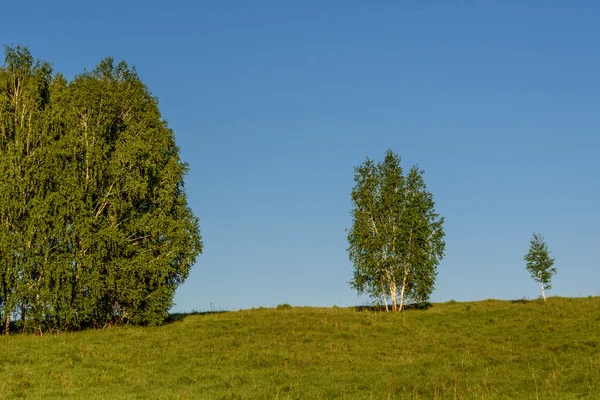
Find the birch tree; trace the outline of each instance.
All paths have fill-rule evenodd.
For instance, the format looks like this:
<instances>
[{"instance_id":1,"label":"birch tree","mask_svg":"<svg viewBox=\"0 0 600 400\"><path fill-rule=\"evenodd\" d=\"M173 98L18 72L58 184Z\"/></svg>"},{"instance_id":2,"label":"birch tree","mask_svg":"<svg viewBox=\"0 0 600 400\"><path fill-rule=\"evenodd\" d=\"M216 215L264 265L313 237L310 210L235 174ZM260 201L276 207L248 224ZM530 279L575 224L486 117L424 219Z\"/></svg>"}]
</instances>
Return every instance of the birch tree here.
<instances>
[{"instance_id":1,"label":"birch tree","mask_svg":"<svg viewBox=\"0 0 600 400\"><path fill-rule=\"evenodd\" d=\"M551 277L557 273L557 269L553 267L555 259L551 258L544 237L537 233L534 233L530 241L530 247L528 253L523 257L526 262L526 268L530 273L533 279L540 284L542 296L546 304L545 290L551 290Z\"/></svg>"},{"instance_id":2,"label":"birch tree","mask_svg":"<svg viewBox=\"0 0 600 400\"><path fill-rule=\"evenodd\" d=\"M427 300L433 290L438 266L444 254L445 247L443 225L444 219L435 212L432 193L428 192L423 179L423 171L414 165L406 175L400 165L400 158L389 149L383 161L377 163L368 158L364 163L355 168L354 175L355 185L351 192L353 225L348 234L349 248L349 257L354 266L353 280L349 284L360 293L365 293L376 299L381 299L387 311L401 311L407 301L423 302Z\"/></svg>"}]
</instances>

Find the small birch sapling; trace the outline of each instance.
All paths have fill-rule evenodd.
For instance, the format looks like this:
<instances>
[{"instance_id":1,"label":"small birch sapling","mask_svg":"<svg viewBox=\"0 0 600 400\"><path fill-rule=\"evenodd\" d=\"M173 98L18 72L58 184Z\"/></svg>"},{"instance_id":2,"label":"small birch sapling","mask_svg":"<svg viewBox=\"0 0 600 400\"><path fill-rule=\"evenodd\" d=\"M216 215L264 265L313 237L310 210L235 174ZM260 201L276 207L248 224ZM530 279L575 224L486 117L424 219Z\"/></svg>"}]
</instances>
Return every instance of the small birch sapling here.
<instances>
[{"instance_id":1,"label":"small birch sapling","mask_svg":"<svg viewBox=\"0 0 600 400\"><path fill-rule=\"evenodd\" d=\"M557 269L553 266L555 259L550 257L546 242L540 234L534 233L530 242L529 252L523 257L526 262L526 268L530 273L532 278L541 285L542 295L545 303L546 301L545 290L551 290L551 277L557 273Z\"/></svg>"}]
</instances>

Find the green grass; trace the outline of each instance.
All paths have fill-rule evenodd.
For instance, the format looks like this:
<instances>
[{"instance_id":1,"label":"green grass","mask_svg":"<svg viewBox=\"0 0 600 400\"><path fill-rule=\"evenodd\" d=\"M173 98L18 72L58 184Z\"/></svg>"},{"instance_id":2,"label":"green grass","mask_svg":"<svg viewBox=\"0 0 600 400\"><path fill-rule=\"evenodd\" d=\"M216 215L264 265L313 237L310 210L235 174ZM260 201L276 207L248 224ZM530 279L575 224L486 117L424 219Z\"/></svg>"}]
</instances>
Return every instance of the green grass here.
<instances>
[{"instance_id":1,"label":"green grass","mask_svg":"<svg viewBox=\"0 0 600 400\"><path fill-rule=\"evenodd\" d=\"M547 305L540 301L496 301L435 304L426 311L411 310L395 314L340 308L293 308L263 309L187 316L161 327L151 328L124 327L47 336L16 335L0 338L0 398L167 399L472 399L600 399L600 297L585 298L550 298Z\"/></svg>"}]
</instances>

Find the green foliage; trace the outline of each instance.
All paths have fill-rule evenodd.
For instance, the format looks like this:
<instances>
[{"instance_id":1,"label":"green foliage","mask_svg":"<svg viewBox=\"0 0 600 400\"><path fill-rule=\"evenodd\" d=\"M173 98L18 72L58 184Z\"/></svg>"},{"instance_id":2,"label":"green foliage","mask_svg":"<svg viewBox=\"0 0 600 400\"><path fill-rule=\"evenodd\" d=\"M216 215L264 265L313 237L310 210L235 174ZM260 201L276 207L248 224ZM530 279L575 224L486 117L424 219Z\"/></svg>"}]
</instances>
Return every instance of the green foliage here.
<instances>
[{"instance_id":1,"label":"green foliage","mask_svg":"<svg viewBox=\"0 0 600 400\"><path fill-rule=\"evenodd\" d=\"M443 225L444 219L435 212L432 193L428 192L423 179L423 171L414 166L405 176L400 165L400 158L389 149L383 162L376 163L369 159L355 169L354 177L355 185L351 193L353 225L348 234L349 248L349 256L354 265L354 276L350 284L360 293L366 293L375 298L382 298L387 307L389 296L393 310L401 309L405 299L423 303L428 299L433 289L439 263L444 254L445 247ZM397 304L398 293L400 298L398 308Z\"/></svg>"},{"instance_id":2,"label":"green foliage","mask_svg":"<svg viewBox=\"0 0 600 400\"><path fill-rule=\"evenodd\" d=\"M116 66L110 58L105 59L92 72L79 75L69 82L60 74L53 75L48 63L34 60L26 47L6 47L5 65L0 69L0 170L3 176L0 182L0 302L7 332L11 318L18 317L20 329L42 332L126 323L141 324L160 324L167 315L176 288L188 276L189 270L202 248L197 219L187 205L183 181L188 166L180 160L173 133L161 118L157 103L135 72L123 61Z\"/></svg>"},{"instance_id":3,"label":"green foliage","mask_svg":"<svg viewBox=\"0 0 600 400\"><path fill-rule=\"evenodd\" d=\"M534 233L531 239L528 253L523 257L526 262L526 268L530 273L532 278L541 285L543 298L545 299L545 290L551 289L551 277L557 273L557 269L553 267L555 259L550 257L546 242L540 234Z\"/></svg>"},{"instance_id":4,"label":"green foliage","mask_svg":"<svg viewBox=\"0 0 600 400\"><path fill-rule=\"evenodd\" d=\"M287 303L285 303L277 305L276 309L279 310L287 310L292 309L292 307L291 305Z\"/></svg>"},{"instance_id":5,"label":"green foliage","mask_svg":"<svg viewBox=\"0 0 600 400\"><path fill-rule=\"evenodd\" d=\"M59 335L15 335L0 339L0 361L4 368L0 388L0 398L54 399L128 399L137 398L160 399L345 399L563 399L596 398L600 390L600 338L597 327L600 313L600 298L553 298L545 305L537 300L525 304L506 301L491 301L434 305L427 310L388 314L344 308L333 309L296 307L283 313L269 309L193 315L159 327L121 327Z\"/></svg>"}]
</instances>

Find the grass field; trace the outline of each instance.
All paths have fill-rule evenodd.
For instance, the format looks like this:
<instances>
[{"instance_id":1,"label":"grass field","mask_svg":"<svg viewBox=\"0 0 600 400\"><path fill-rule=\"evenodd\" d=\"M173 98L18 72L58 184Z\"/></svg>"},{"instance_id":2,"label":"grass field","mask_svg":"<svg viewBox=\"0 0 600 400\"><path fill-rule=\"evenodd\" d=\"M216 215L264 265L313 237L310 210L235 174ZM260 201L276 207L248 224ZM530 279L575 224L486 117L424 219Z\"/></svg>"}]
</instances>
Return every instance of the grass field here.
<instances>
[{"instance_id":1,"label":"grass field","mask_svg":"<svg viewBox=\"0 0 600 400\"><path fill-rule=\"evenodd\" d=\"M260 309L186 316L161 327L151 328L124 327L46 336L15 335L0 338L0 398L149 399L153 398L210 399L593 399L600 398L600 298L549 298L547 305L540 301L491 301L435 304L427 310L411 310L396 314L340 308L302 308Z\"/></svg>"}]
</instances>

